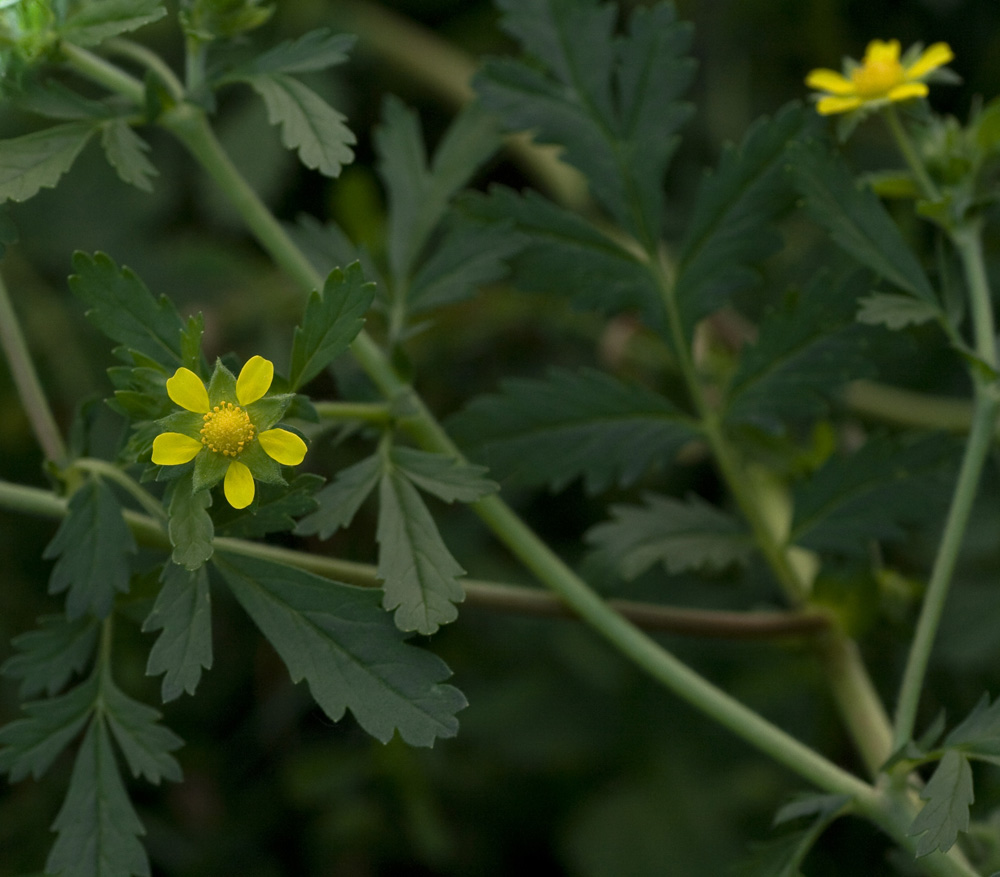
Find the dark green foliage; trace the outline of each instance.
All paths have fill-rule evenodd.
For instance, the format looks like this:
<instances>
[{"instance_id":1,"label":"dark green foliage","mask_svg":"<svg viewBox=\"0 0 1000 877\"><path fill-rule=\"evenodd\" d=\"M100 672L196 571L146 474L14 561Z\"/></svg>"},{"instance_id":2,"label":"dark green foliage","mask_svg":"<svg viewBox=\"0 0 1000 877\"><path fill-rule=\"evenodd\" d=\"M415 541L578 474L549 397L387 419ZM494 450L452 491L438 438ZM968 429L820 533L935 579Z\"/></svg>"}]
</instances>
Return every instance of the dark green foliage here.
<instances>
[{"instance_id":1,"label":"dark green foliage","mask_svg":"<svg viewBox=\"0 0 1000 877\"><path fill-rule=\"evenodd\" d=\"M183 742L177 735L159 723L160 713L128 696L107 676L101 682L101 706L104 718L123 754L133 776L137 778L141 776L151 783L158 784L162 778L179 782L182 776L180 766L170 753L180 747Z\"/></svg>"},{"instance_id":2,"label":"dark green foliage","mask_svg":"<svg viewBox=\"0 0 1000 877\"><path fill-rule=\"evenodd\" d=\"M974 800L971 768L967 758L956 750L947 750L930 780L920 794L927 803L914 820L908 833L912 836L918 836L916 851L916 856L923 856L938 850L945 852L954 845L959 832L967 831L969 826L969 808Z\"/></svg>"},{"instance_id":3,"label":"dark green foliage","mask_svg":"<svg viewBox=\"0 0 1000 877\"><path fill-rule=\"evenodd\" d=\"M112 37L135 30L159 19L167 13L160 0L87 0L87 2L77 4L75 9L61 22L58 30L63 39L80 46L94 46Z\"/></svg>"},{"instance_id":4,"label":"dark green foliage","mask_svg":"<svg viewBox=\"0 0 1000 877\"><path fill-rule=\"evenodd\" d=\"M487 471L486 467L471 465L442 454L429 452L407 447L392 447L391 456L392 465L423 491L431 493L447 503L456 502L470 503L496 491L498 486L493 482L483 477Z\"/></svg>"},{"instance_id":5,"label":"dark green foliage","mask_svg":"<svg viewBox=\"0 0 1000 877\"><path fill-rule=\"evenodd\" d=\"M991 706L988 695L984 693L972 712L947 735L942 745L949 749L957 749L967 756L973 758L981 758L992 761L1000 761L1000 697Z\"/></svg>"},{"instance_id":6,"label":"dark green foliage","mask_svg":"<svg viewBox=\"0 0 1000 877\"><path fill-rule=\"evenodd\" d=\"M501 385L501 394L478 398L450 422L453 433L498 479L518 484L547 485L557 491L579 476L583 478L588 491L599 492L615 484L630 485L654 466L667 466L680 447L698 435L696 427L669 400L638 384L625 383L605 373L589 369L578 373L554 369L545 380L509 380Z\"/></svg>"},{"instance_id":7,"label":"dark green foliage","mask_svg":"<svg viewBox=\"0 0 1000 877\"><path fill-rule=\"evenodd\" d=\"M29 698L45 692L50 697L63 688L72 675L82 673L93 657L99 625L93 617L86 615L70 622L64 615L51 615L41 618L39 628L17 635L11 642L18 651L0 666L0 675L21 679L19 694L21 698Z\"/></svg>"},{"instance_id":8,"label":"dark green foliage","mask_svg":"<svg viewBox=\"0 0 1000 877\"><path fill-rule=\"evenodd\" d=\"M270 533L292 530L298 519L315 511L318 505L315 494L325 480L321 477L307 472L294 477L287 485L279 488L266 485L258 492L255 503L246 509L237 511L230 509L221 510L218 519L218 531L220 535L246 539L260 538Z\"/></svg>"},{"instance_id":9,"label":"dark green foliage","mask_svg":"<svg viewBox=\"0 0 1000 877\"><path fill-rule=\"evenodd\" d=\"M212 505L212 496L209 490L194 491L191 477L186 474L172 483L168 509L169 520L168 533L173 549L171 562L192 571L197 569L211 558L213 551L214 523L207 509Z\"/></svg>"},{"instance_id":10,"label":"dark green foliage","mask_svg":"<svg viewBox=\"0 0 1000 877\"><path fill-rule=\"evenodd\" d=\"M285 40L257 56L250 62L239 69L251 74L281 73L292 74L321 71L346 61L350 50L356 41L356 36L349 34L336 34L325 28L321 28L309 32L296 39Z\"/></svg>"},{"instance_id":11,"label":"dark green foliage","mask_svg":"<svg viewBox=\"0 0 1000 877\"><path fill-rule=\"evenodd\" d=\"M52 188L70 168L96 129L93 122L73 121L47 128L27 135L0 141L0 200L24 201L30 199L42 188Z\"/></svg>"},{"instance_id":12,"label":"dark green foliage","mask_svg":"<svg viewBox=\"0 0 1000 877\"><path fill-rule=\"evenodd\" d=\"M101 142L108 160L123 181L144 191L151 192L153 187L151 179L158 173L145 154L151 148L133 129L124 118L116 118L101 126Z\"/></svg>"},{"instance_id":13,"label":"dark green foliage","mask_svg":"<svg viewBox=\"0 0 1000 877\"><path fill-rule=\"evenodd\" d=\"M935 304L907 295L892 293L875 293L861 300L857 318L859 322L875 325L880 324L893 331L901 329L909 325L917 325L933 320L941 320L941 309Z\"/></svg>"},{"instance_id":14,"label":"dark green foliage","mask_svg":"<svg viewBox=\"0 0 1000 877\"><path fill-rule=\"evenodd\" d=\"M318 534L321 539L329 539L339 528L348 526L362 503L378 484L381 470L381 461L376 454L352 466L340 471L334 481L320 490L315 497L319 508L299 521L295 531L301 535Z\"/></svg>"}]
</instances>

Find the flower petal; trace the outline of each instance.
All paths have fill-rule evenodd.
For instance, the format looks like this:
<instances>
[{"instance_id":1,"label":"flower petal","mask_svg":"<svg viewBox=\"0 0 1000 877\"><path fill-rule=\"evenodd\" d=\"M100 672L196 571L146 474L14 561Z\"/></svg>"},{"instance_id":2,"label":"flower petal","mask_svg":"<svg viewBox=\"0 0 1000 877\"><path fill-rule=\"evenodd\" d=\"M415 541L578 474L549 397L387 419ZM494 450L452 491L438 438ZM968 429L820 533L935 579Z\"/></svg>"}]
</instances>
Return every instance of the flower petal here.
<instances>
[{"instance_id":1,"label":"flower petal","mask_svg":"<svg viewBox=\"0 0 1000 877\"><path fill-rule=\"evenodd\" d=\"M905 69L906 76L911 79L918 79L937 68L949 63L955 57L951 48L947 43L938 42L926 49L914 63Z\"/></svg>"},{"instance_id":2,"label":"flower petal","mask_svg":"<svg viewBox=\"0 0 1000 877\"><path fill-rule=\"evenodd\" d=\"M202 380L192 371L184 367L177 369L174 375L166 380L166 387L169 398L176 404L189 411L201 414L207 413L210 407L208 393Z\"/></svg>"},{"instance_id":3,"label":"flower petal","mask_svg":"<svg viewBox=\"0 0 1000 877\"><path fill-rule=\"evenodd\" d=\"M243 367L237 380L236 395L240 405L245 406L263 397L270 387L273 377L274 368L272 363L257 354L249 360Z\"/></svg>"},{"instance_id":4,"label":"flower petal","mask_svg":"<svg viewBox=\"0 0 1000 877\"><path fill-rule=\"evenodd\" d=\"M298 465L302 462L307 451L307 446L303 439L294 433L284 429L276 428L259 433L258 439L262 448L270 457L283 465Z\"/></svg>"},{"instance_id":5,"label":"flower petal","mask_svg":"<svg viewBox=\"0 0 1000 877\"><path fill-rule=\"evenodd\" d=\"M889 41L873 40L868 44L863 61L864 66L874 63L890 63L898 62L900 55L900 45L899 41L894 39Z\"/></svg>"},{"instance_id":6,"label":"flower petal","mask_svg":"<svg viewBox=\"0 0 1000 877\"><path fill-rule=\"evenodd\" d=\"M237 509L246 508L253 500L255 492L254 479L248 467L242 463L234 460L230 464L224 479L224 493L231 506Z\"/></svg>"},{"instance_id":7,"label":"flower petal","mask_svg":"<svg viewBox=\"0 0 1000 877\"><path fill-rule=\"evenodd\" d=\"M847 78L833 70L824 68L820 68L810 72L805 80L806 86L836 95L848 95L854 93L854 85Z\"/></svg>"},{"instance_id":8,"label":"flower petal","mask_svg":"<svg viewBox=\"0 0 1000 877\"><path fill-rule=\"evenodd\" d=\"M200 441L184 434L172 432L168 432L155 436L152 447L152 462L157 465L178 465L186 463L193 459L204 447Z\"/></svg>"},{"instance_id":9,"label":"flower petal","mask_svg":"<svg viewBox=\"0 0 1000 877\"><path fill-rule=\"evenodd\" d=\"M820 100L817 105L817 111L822 115L828 115L846 112L853 110L861 106L863 102L861 98L856 96L850 97L827 97Z\"/></svg>"},{"instance_id":10,"label":"flower petal","mask_svg":"<svg viewBox=\"0 0 1000 877\"><path fill-rule=\"evenodd\" d=\"M913 82L899 85L890 90L887 96L890 101L901 101L917 97L925 97L929 92L927 85L921 82Z\"/></svg>"}]
</instances>

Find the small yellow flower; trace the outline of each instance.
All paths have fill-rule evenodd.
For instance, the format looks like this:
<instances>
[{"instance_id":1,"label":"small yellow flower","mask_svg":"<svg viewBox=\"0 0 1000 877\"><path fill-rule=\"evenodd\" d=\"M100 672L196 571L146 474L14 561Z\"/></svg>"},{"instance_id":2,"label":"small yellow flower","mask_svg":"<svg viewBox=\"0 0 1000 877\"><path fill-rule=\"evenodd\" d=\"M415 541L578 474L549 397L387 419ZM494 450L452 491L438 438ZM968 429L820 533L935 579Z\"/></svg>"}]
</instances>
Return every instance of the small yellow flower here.
<instances>
[{"instance_id":1,"label":"small yellow flower","mask_svg":"<svg viewBox=\"0 0 1000 877\"><path fill-rule=\"evenodd\" d=\"M244 365L237 379L222 365L218 363L208 388L192 370L181 367L166 382L167 395L186 412L165 417L162 425L182 430L161 432L152 443L152 463L159 465L182 465L195 459L194 490L210 487L224 478L224 495L234 508L241 509L252 503L255 493L254 478L269 482L283 482L277 465L299 465L308 451L305 442L295 433L274 426L291 402L291 395L265 397L273 378L273 363L255 355Z\"/></svg>"},{"instance_id":2,"label":"small yellow flower","mask_svg":"<svg viewBox=\"0 0 1000 877\"><path fill-rule=\"evenodd\" d=\"M829 69L817 69L810 72L805 81L807 85L819 91L817 109L820 114L825 115L849 112L862 107L874 108L889 103L927 96L928 88L924 80L932 73L953 59L952 49L945 43L938 42L921 52L911 49L903 60L900 59L900 45L898 40L883 41L875 39L868 44L863 61L859 64L849 59L845 64L845 75ZM906 61L913 55L917 55L911 62Z\"/></svg>"}]
</instances>

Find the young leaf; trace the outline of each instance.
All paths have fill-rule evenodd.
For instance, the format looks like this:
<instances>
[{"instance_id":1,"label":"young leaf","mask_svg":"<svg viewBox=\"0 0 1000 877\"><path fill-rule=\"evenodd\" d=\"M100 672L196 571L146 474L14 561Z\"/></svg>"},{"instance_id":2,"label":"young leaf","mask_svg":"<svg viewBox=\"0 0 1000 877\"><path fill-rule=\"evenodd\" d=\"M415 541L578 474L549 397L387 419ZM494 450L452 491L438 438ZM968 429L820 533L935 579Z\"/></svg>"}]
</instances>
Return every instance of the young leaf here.
<instances>
[{"instance_id":1,"label":"young leaf","mask_svg":"<svg viewBox=\"0 0 1000 877\"><path fill-rule=\"evenodd\" d=\"M123 118L115 118L101 125L101 142L108 160L123 181L144 191L151 192L153 188L151 178L159 173L145 155L150 147Z\"/></svg>"},{"instance_id":2,"label":"young leaf","mask_svg":"<svg viewBox=\"0 0 1000 877\"><path fill-rule=\"evenodd\" d=\"M168 509L169 520L168 533L173 549L172 562L192 572L196 570L211 558L213 551L214 525L211 517L207 511L213 501L209 490L194 491L190 476L184 476L173 483Z\"/></svg>"},{"instance_id":3,"label":"young leaf","mask_svg":"<svg viewBox=\"0 0 1000 877\"><path fill-rule=\"evenodd\" d=\"M376 537L380 545L377 575L384 584L384 609L395 612L395 624L402 631L417 631L427 636L436 632L439 626L457 619L455 604L464 600L464 591L457 578L466 573L448 551L429 512L416 489L403 471L390 463L382 473L379 496L380 502Z\"/></svg>"},{"instance_id":4,"label":"young leaf","mask_svg":"<svg viewBox=\"0 0 1000 877\"><path fill-rule=\"evenodd\" d=\"M836 243L857 260L900 289L934 306L938 304L935 294L922 268L884 207L869 188L859 186L842 160L834 155L825 144L815 141L793 144L790 153L792 173L810 216L827 230Z\"/></svg>"},{"instance_id":5,"label":"young leaf","mask_svg":"<svg viewBox=\"0 0 1000 877\"><path fill-rule=\"evenodd\" d=\"M927 803L914 820L908 832L910 836L920 836L917 842L916 857L924 856L936 850L946 852L955 844L959 832L967 831L969 826L969 808L974 800L972 774L968 759L956 750L948 750L920 795Z\"/></svg>"},{"instance_id":6,"label":"young leaf","mask_svg":"<svg viewBox=\"0 0 1000 877\"><path fill-rule=\"evenodd\" d=\"M455 713L467 704L462 694L456 688L441 683L451 674L446 665L435 655L404 643L404 636L381 609L381 595L377 590L352 587L268 561L220 553L214 561L235 596L282 657L294 682L306 679L313 697L333 721L339 721L348 707L364 730L384 743L397 731L411 745L431 746L436 738L454 736L457 732Z\"/></svg>"},{"instance_id":7,"label":"young leaf","mask_svg":"<svg viewBox=\"0 0 1000 877\"><path fill-rule=\"evenodd\" d=\"M883 325L891 330L898 330L910 325L918 325L934 320L942 320L942 310L935 304L907 295L891 293L875 293L860 301L860 307L856 317L859 322L872 325Z\"/></svg>"},{"instance_id":8,"label":"young leaf","mask_svg":"<svg viewBox=\"0 0 1000 877\"><path fill-rule=\"evenodd\" d=\"M959 749L969 757L983 757L989 760L1000 760L1000 697L990 706L988 695L984 693L974 709L965 719L948 734L943 743L943 747Z\"/></svg>"},{"instance_id":9,"label":"young leaf","mask_svg":"<svg viewBox=\"0 0 1000 877\"><path fill-rule=\"evenodd\" d=\"M125 790L112 750L107 728L102 720L91 722L77 755L66 798L52 828L59 833L46 862L46 873L69 877L148 877L151 869L144 849L138 838L144 831Z\"/></svg>"},{"instance_id":10,"label":"young leaf","mask_svg":"<svg viewBox=\"0 0 1000 877\"><path fill-rule=\"evenodd\" d=\"M337 177L343 166L353 161L354 154L350 147L357 141L344 122L344 117L304 84L282 73L248 75L240 78L251 86L264 100L271 124L280 124L282 143L289 149L296 149L303 164L329 177Z\"/></svg>"},{"instance_id":11,"label":"young leaf","mask_svg":"<svg viewBox=\"0 0 1000 877\"><path fill-rule=\"evenodd\" d=\"M456 501L469 503L498 490L498 485L484 477L487 468L468 464L443 454L432 453L412 448L394 446L391 451L391 460L395 468L403 472L407 478L422 490L433 494L448 503Z\"/></svg>"},{"instance_id":12,"label":"young leaf","mask_svg":"<svg viewBox=\"0 0 1000 877\"><path fill-rule=\"evenodd\" d=\"M50 188L56 185L63 174L67 172L94 132L96 127L93 121L73 121L51 127L12 139L0 140L0 201L11 200L21 202L33 197L41 188Z\"/></svg>"},{"instance_id":13,"label":"young leaf","mask_svg":"<svg viewBox=\"0 0 1000 877\"><path fill-rule=\"evenodd\" d=\"M95 327L116 342L151 359L171 372L182 363L181 338L185 325L172 302L164 296L156 299L139 277L128 267L120 267L106 254L98 252L93 257L78 251L73 258L74 275L69 278L70 289L88 308L86 316Z\"/></svg>"},{"instance_id":14,"label":"young leaf","mask_svg":"<svg viewBox=\"0 0 1000 877\"><path fill-rule=\"evenodd\" d=\"M378 484L381 470L381 462L376 454L339 472L335 481L320 490L315 497L319 505L315 511L299 521L295 531L298 535L309 535L318 534L320 539L329 539L339 528L348 526L363 502Z\"/></svg>"},{"instance_id":15,"label":"young leaf","mask_svg":"<svg viewBox=\"0 0 1000 877\"><path fill-rule=\"evenodd\" d=\"M660 234L662 206L662 180L677 143L677 132L691 114L690 107L677 101L693 79L694 63L685 56L691 38L691 26L676 21L673 6L665 3L633 12L626 35L613 39L616 7L588 0L502 0L502 26L521 43L533 64L506 59L487 62L474 84L486 106L499 112L509 130L532 130L539 142L561 144L564 158L586 175L594 197L628 230L642 242L650 245Z\"/></svg>"},{"instance_id":16,"label":"young leaf","mask_svg":"<svg viewBox=\"0 0 1000 877\"><path fill-rule=\"evenodd\" d=\"M301 326L296 327L293 340L289 378L289 387L293 392L321 373L326 366L347 349L364 325L364 316L370 307L374 296L375 284L366 282L359 262L355 261L344 270L334 269L327 278L321 291L314 291L310 294Z\"/></svg>"},{"instance_id":17,"label":"young leaf","mask_svg":"<svg viewBox=\"0 0 1000 877\"><path fill-rule=\"evenodd\" d=\"M725 149L716 172L705 178L698 193L693 214L680 248L674 292L685 333L689 335L697 321L721 307L734 293L758 285L757 266L780 246L780 239L772 223L793 204L794 193L785 172L789 145L800 137L813 114L792 103L772 119L763 118L752 126L740 146Z\"/></svg>"},{"instance_id":18,"label":"young leaf","mask_svg":"<svg viewBox=\"0 0 1000 877\"><path fill-rule=\"evenodd\" d=\"M12 638L11 643L18 651L0 666L0 675L21 679L19 694L22 699L35 696L44 692L50 697L63 688L72 675L81 673L92 659L97 640L99 623L88 615L70 622L64 615L51 615L40 618L40 627Z\"/></svg>"},{"instance_id":19,"label":"young leaf","mask_svg":"<svg viewBox=\"0 0 1000 877\"><path fill-rule=\"evenodd\" d=\"M11 782L16 782L30 774L36 779L45 773L55 759L77 735L90 715L98 695L98 677L96 673L81 684L60 696L24 704L23 708L28 718L17 719L0 728L0 772L7 772Z\"/></svg>"},{"instance_id":20,"label":"young leaf","mask_svg":"<svg viewBox=\"0 0 1000 877\"><path fill-rule=\"evenodd\" d=\"M60 37L68 42L85 47L97 45L109 38L138 29L161 18L167 13L160 0L87 0L86 3L75 4L73 11L68 14L59 28Z\"/></svg>"},{"instance_id":21,"label":"young leaf","mask_svg":"<svg viewBox=\"0 0 1000 877\"><path fill-rule=\"evenodd\" d=\"M826 550L846 554L866 553L872 541L899 538L902 534L901 525L917 522L936 512L947 493L942 484L954 459L954 444L950 437L936 435L905 443L876 435L851 456L833 456L807 481L796 486L794 493L795 512L789 541L816 550Z\"/></svg>"},{"instance_id":22,"label":"young leaf","mask_svg":"<svg viewBox=\"0 0 1000 877\"><path fill-rule=\"evenodd\" d=\"M319 507L315 494L324 482L323 477L309 473L305 473L296 476L288 485L275 488L262 484L254 512L247 509L231 515L229 510L220 511L218 527L221 536L248 539L260 538L270 533L294 530L297 519L315 511Z\"/></svg>"},{"instance_id":23,"label":"young leaf","mask_svg":"<svg viewBox=\"0 0 1000 877\"><path fill-rule=\"evenodd\" d=\"M321 71L347 60L347 54L356 42L356 36L349 34L335 34L325 27L308 32L295 40L285 40L258 56L239 71L254 74L282 73L291 74Z\"/></svg>"},{"instance_id":24,"label":"young leaf","mask_svg":"<svg viewBox=\"0 0 1000 877\"><path fill-rule=\"evenodd\" d=\"M131 567L129 556L136 553L137 547L122 515L122 510L113 492L100 479L90 479L76 491L70 499L68 513L43 554L44 559L57 559L50 578L49 593L57 594L67 591L66 612L69 619L74 620L89 612L98 618L105 618L111 611L116 594L128 592Z\"/></svg>"},{"instance_id":25,"label":"young leaf","mask_svg":"<svg viewBox=\"0 0 1000 877\"><path fill-rule=\"evenodd\" d=\"M662 563L667 572L673 574L689 569L719 570L733 564L745 564L753 549L753 542L745 528L733 517L693 495L684 501L647 493L644 506L612 505L611 510L614 520L597 525L588 531L586 539L612 558L626 580L634 579L656 563Z\"/></svg>"},{"instance_id":26,"label":"young leaf","mask_svg":"<svg viewBox=\"0 0 1000 877\"><path fill-rule=\"evenodd\" d=\"M180 781L182 774L180 766L170 753L183 745L183 741L173 732L159 723L161 716L158 711L124 694L110 679L106 678L100 687L105 719L124 755L130 770L135 777L142 776L150 782L156 784L164 777L172 781Z\"/></svg>"},{"instance_id":27,"label":"young leaf","mask_svg":"<svg viewBox=\"0 0 1000 877\"><path fill-rule=\"evenodd\" d=\"M203 567L191 573L174 563L166 563L161 578L162 586L151 611L142 626L143 631L162 631L151 649L146 669L147 676L165 673L161 687L161 696L164 704L186 692L193 695L200 680L202 669L210 669L213 662L211 619L211 605L207 569Z\"/></svg>"},{"instance_id":28,"label":"young leaf","mask_svg":"<svg viewBox=\"0 0 1000 877\"><path fill-rule=\"evenodd\" d=\"M501 480L533 485L547 484L556 491L582 475L588 492L598 492L616 484L624 486L633 483L653 465L667 465L682 445L697 436L697 430L669 400L640 385L628 384L599 371L587 370L576 373L554 369L545 380L511 380L501 384L501 394L478 398L452 420L453 434Z\"/></svg>"}]
</instances>

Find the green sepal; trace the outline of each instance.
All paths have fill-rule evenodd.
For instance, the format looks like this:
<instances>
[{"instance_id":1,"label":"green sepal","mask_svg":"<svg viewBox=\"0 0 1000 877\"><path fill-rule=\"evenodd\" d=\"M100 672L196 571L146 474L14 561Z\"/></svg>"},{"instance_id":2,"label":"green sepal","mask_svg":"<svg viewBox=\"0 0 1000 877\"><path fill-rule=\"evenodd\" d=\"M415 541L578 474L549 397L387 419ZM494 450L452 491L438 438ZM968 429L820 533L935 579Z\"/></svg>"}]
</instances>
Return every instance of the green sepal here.
<instances>
[{"instance_id":1,"label":"green sepal","mask_svg":"<svg viewBox=\"0 0 1000 877\"><path fill-rule=\"evenodd\" d=\"M245 406L245 410L250 418L258 434L273 427L280 421L295 398L295 394L289 393L266 395L260 399Z\"/></svg>"},{"instance_id":2,"label":"green sepal","mask_svg":"<svg viewBox=\"0 0 1000 877\"><path fill-rule=\"evenodd\" d=\"M274 484L285 484L281 465L266 453L258 441L253 441L239 457L239 461L248 467L256 480Z\"/></svg>"},{"instance_id":3,"label":"green sepal","mask_svg":"<svg viewBox=\"0 0 1000 877\"><path fill-rule=\"evenodd\" d=\"M195 457L192 484L194 494L209 489L223 479L233 458L204 449Z\"/></svg>"},{"instance_id":4,"label":"green sepal","mask_svg":"<svg viewBox=\"0 0 1000 877\"><path fill-rule=\"evenodd\" d=\"M207 387L210 407L218 406L222 401L237 404L236 385L237 380L233 373L224 365L221 359L217 359Z\"/></svg>"}]
</instances>

